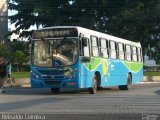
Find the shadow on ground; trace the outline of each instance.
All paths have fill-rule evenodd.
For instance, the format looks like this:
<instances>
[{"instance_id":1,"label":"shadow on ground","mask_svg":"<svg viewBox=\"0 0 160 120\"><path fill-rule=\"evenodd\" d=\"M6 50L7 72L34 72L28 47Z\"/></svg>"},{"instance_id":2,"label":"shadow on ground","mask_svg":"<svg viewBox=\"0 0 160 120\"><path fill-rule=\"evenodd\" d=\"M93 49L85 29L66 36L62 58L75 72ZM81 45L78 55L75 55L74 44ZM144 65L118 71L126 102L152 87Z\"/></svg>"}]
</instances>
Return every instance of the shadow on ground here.
<instances>
[{"instance_id":1,"label":"shadow on ground","mask_svg":"<svg viewBox=\"0 0 160 120\"><path fill-rule=\"evenodd\" d=\"M57 95L72 94L76 94L78 95L83 94L81 95L89 94L88 89L62 89L59 93L55 93L51 92L50 88L21 88L7 87L9 88L4 88L3 93L3 94L14 95ZM119 89L115 87L111 88L101 88L101 89L97 91L97 93L101 93L115 91L119 91Z\"/></svg>"},{"instance_id":2,"label":"shadow on ground","mask_svg":"<svg viewBox=\"0 0 160 120\"><path fill-rule=\"evenodd\" d=\"M159 95L160 95L160 90L155 91L156 94Z\"/></svg>"}]
</instances>

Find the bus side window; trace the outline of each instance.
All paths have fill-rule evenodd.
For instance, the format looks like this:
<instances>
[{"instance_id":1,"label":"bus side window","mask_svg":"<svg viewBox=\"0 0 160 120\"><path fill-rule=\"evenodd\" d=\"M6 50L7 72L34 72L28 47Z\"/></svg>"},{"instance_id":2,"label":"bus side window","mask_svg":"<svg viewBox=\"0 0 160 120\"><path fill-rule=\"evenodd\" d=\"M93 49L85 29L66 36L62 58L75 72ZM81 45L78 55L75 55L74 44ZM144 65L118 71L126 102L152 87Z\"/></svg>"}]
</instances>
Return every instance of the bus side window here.
<instances>
[{"instance_id":1,"label":"bus side window","mask_svg":"<svg viewBox=\"0 0 160 120\"><path fill-rule=\"evenodd\" d=\"M91 36L91 40L92 48L92 53L93 57L98 57L99 56L98 43L98 38L94 36Z\"/></svg>"},{"instance_id":2,"label":"bus side window","mask_svg":"<svg viewBox=\"0 0 160 120\"><path fill-rule=\"evenodd\" d=\"M137 62L137 47L133 46L132 49L132 58L134 62Z\"/></svg>"},{"instance_id":3,"label":"bus side window","mask_svg":"<svg viewBox=\"0 0 160 120\"><path fill-rule=\"evenodd\" d=\"M122 43L118 43L118 47L117 45L118 49L118 55L120 60L124 60L124 44Z\"/></svg>"},{"instance_id":4,"label":"bus side window","mask_svg":"<svg viewBox=\"0 0 160 120\"><path fill-rule=\"evenodd\" d=\"M126 52L125 50L126 54L125 53L126 60L131 61L131 46L130 45L126 45Z\"/></svg>"},{"instance_id":5,"label":"bus side window","mask_svg":"<svg viewBox=\"0 0 160 120\"><path fill-rule=\"evenodd\" d=\"M90 57L89 43L89 39L87 38L82 38L81 47L81 55L83 56Z\"/></svg>"},{"instance_id":6,"label":"bus side window","mask_svg":"<svg viewBox=\"0 0 160 120\"><path fill-rule=\"evenodd\" d=\"M117 55L116 52L117 54L116 49L116 42L112 41L110 41L110 57L114 59L118 58L117 57Z\"/></svg>"},{"instance_id":7,"label":"bus side window","mask_svg":"<svg viewBox=\"0 0 160 120\"><path fill-rule=\"evenodd\" d=\"M141 48L138 48L138 62L142 62L141 53Z\"/></svg>"},{"instance_id":8,"label":"bus side window","mask_svg":"<svg viewBox=\"0 0 160 120\"><path fill-rule=\"evenodd\" d=\"M108 58L108 40L102 38L101 37L100 42L101 50L100 48L101 53L101 56L105 58Z\"/></svg>"}]
</instances>

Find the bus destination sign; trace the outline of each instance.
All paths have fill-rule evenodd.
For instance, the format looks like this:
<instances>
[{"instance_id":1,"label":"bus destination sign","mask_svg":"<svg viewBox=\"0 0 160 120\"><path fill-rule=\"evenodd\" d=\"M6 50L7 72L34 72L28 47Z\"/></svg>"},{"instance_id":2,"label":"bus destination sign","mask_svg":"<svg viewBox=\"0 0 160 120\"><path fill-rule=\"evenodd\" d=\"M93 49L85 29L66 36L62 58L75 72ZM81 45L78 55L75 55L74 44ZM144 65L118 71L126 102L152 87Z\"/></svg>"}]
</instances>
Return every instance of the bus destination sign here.
<instances>
[{"instance_id":1,"label":"bus destination sign","mask_svg":"<svg viewBox=\"0 0 160 120\"><path fill-rule=\"evenodd\" d=\"M58 28L54 29L40 30L34 32L33 35L33 39L47 38L51 38L66 37L78 37L78 34L77 29L73 28Z\"/></svg>"}]
</instances>

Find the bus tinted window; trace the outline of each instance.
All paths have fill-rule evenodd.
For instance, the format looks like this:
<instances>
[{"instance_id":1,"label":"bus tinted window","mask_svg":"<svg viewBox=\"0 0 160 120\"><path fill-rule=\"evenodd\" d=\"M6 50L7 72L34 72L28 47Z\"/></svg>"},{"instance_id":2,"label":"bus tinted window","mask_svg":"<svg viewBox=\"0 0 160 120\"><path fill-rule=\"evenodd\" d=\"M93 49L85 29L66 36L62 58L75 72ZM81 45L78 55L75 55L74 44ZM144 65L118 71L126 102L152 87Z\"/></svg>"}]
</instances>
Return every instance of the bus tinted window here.
<instances>
[{"instance_id":1,"label":"bus tinted window","mask_svg":"<svg viewBox=\"0 0 160 120\"><path fill-rule=\"evenodd\" d=\"M90 49L89 45L90 47L89 43L89 39L87 38L82 38L82 42L81 40L80 43L81 48L80 46L81 51L82 52L80 52L82 56L84 56L89 57L90 55Z\"/></svg>"},{"instance_id":2,"label":"bus tinted window","mask_svg":"<svg viewBox=\"0 0 160 120\"><path fill-rule=\"evenodd\" d=\"M138 48L138 61L141 62L142 61L141 56L141 48Z\"/></svg>"},{"instance_id":3,"label":"bus tinted window","mask_svg":"<svg viewBox=\"0 0 160 120\"><path fill-rule=\"evenodd\" d=\"M108 40L104 39L101 38L100 41L101 49L101 53L102 57L107 58L108 58Z\"/></svg>"},{"instance_id":4,"label":"bus tinted window","mask_svg":"<svg viewBox=\"0 0 160 120\"><path fill-rule=\"evenodd\" d=\"M120 43L118 43L118 52L119 58L120 60L124 60L124 44Z\"/></svg>"},{"instance_id":5,"label":"bus tinted window","mask_svg":"<svg viewBox=\"0 0 160 120\"><path fill-rule=\"evenodd\" d=\"M116 42L112 41L110 41L110 57L114 59L116 59Z\"/></svg>"},{"instance_id":6,"label":"bus tinted window","mask_svg":"<svg viewBox=\"0 0 160 120\"><path fill-rule=\"evenodd\" d=\"M126 60L131 61L131 46L130 45L126 45Z\"/></svg>"},{"instance_id":7,"label":"bus tinted window","mask_svg":"<svg viewBox=\"0 0 160 120\"><path fill-rule=\"evenodd\" d=\"M98 38L94 36L91 37L92 49L92 54L94 57L98 57L99 56L98 45Z\"/></svg>"},{"instance_id":8,"label":"bus tinted window","mask_svg":"<svg viewBox=\"0 0 160 120\"><path fill-rule=\"evenodd\" d=\"M133 61L135 61L136 63L137 59L137 49L134 45L132 48L132 53L133 51L132 56Z\"/></svg>"}]
</instances>

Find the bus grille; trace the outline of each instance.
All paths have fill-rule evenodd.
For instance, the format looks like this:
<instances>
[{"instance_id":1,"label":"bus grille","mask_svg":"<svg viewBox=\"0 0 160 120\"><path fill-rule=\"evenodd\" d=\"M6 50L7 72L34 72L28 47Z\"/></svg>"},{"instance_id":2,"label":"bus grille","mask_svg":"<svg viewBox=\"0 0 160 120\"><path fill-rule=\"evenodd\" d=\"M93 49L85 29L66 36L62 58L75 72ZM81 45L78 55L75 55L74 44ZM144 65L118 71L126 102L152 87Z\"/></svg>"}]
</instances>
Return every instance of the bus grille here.
<instances>
[{"instance_id":1,"label":"bus grille","mask_svg":"<svg viewBox=\"0 0 160 120\"><path fill-rule=\"evenodd\" d=\"M44 80L45 84L50 85L60 85L61 83L61 81L45 81Z\"/></svg>"},{"instance_id":2,"label":"bus grille","mask_svg":"<svg viewBox=\"0 0 160 120\"><path fill-rule=\"evenodd\" d=\"M66 77L62 76L44 76L41 78L50 79L64 79Z\"/></svg>"},{"instance_id":3,"label":"bus grille","mask_svg":"<svg viewBox=\"0 0 160 120\"><path fill-rule=\"evenodd\" d=\"M58 75L63 74L69 70L38 70L39 72L43 74L54 75Z\"/></svg>"}]
</instances>

